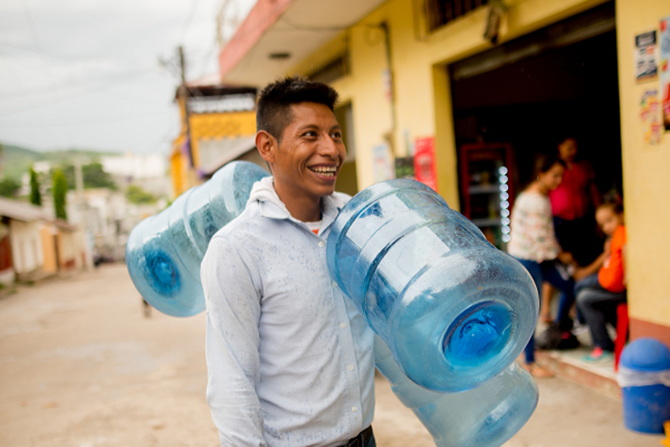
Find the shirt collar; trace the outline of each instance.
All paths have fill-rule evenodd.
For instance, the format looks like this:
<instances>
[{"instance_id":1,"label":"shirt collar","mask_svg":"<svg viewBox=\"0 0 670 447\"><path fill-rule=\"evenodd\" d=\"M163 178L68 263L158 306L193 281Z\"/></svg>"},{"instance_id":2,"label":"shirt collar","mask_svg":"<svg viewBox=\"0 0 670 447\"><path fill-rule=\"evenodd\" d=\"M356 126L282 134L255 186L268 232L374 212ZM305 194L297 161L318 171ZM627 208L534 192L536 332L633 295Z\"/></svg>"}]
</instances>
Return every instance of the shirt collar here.
<instances>
[{"instance_id":1,"label":"shirt collar","mask_svg":"<svg viewBox=\"0 0 670 447\"><path fill-rule=\"evenodd\" d=\"M260 211L260 215L267 218L291 220L295 222L302 223L291 216L285 205L278 196L274 188L272 177L264 177L253 185L247 205L251 203L257 203ZM330 226L350 197L345 194L336 192L332 194L322 197L322 231Z\"/></svg>"}]
</instances>

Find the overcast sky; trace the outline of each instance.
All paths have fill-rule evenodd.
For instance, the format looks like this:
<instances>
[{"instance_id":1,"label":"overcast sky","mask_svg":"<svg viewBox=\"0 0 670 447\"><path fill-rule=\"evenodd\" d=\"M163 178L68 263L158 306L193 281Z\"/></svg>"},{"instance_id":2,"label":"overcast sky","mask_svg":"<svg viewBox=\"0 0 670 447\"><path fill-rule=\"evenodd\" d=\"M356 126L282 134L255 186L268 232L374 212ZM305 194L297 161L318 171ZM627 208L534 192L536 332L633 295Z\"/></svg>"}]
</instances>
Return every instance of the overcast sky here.
<instances>
[{"instance_id":1,"label":"overcast sky","mask_svg":"<svg viewBox=\"0 0 670 447\"><path fill-rule=\"evenodd\" d=\"M244 17L256 0L0 0L0 143L18 145L41 151L71 148L140 153L161 152L167 154L179 129L178 114L173 98L179 79L177 48L182 45L186 54L187 80L194 80L217 73L218 47L216 33L216 15L223 6L228 13L225 23L234 23L234 16Z\"/></svg>"}]
</instances>

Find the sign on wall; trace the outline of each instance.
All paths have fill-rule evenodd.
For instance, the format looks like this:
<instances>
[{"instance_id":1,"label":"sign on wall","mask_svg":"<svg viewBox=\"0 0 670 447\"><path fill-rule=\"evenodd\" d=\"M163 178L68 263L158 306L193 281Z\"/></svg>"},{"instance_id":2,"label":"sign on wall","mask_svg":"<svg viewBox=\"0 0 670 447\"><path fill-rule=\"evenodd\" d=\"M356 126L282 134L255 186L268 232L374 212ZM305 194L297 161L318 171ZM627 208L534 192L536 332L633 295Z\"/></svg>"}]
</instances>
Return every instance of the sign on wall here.
<instances>
[{"instance_id":1,"label":"sign on wall","mask_svg":"<svg viewBox=\"0 0 670 447\"><path fill-rule=\"evenodd\" d=\"M635 36L635 71L637 81L649 80L657 78L658 73L658 66L656 56L656 48L657 44L656 39L656 30L639 34Z\"/></svg>"},{"instance_id":2,"label":"sign on wall","mask_svg":"<svg viewBox=\"0 0 670 447\"><path fill-rule=\"evenodd\" d=\"M393 165L389 146L384 142L373 147L372 156L373 154L373 163L374 181L377 182L388 180L394 178Z\"/></svg>"},{"instance_id":3,"label":"sign on wall","mask_svg":"<svg viewBox=\"0 0 670 447\"><path fill-rule=\"evenodd\" d=\"M662 120L665 131L670 131L670 17L661 20L660 26L660 87L662 98Z\"/></svg>"},{"instance_id":4,"label":"sign on wall","mask_svg":"<svg viewBox=\"0 0 670 447\"><path fill-rule=\"evenodd\" d=\"M415 141L414 166L415 176L416 180L423 183L437 191L437 183L435 161L435 141L433 136L418 138Z\"/></svg>"}]
</instances>

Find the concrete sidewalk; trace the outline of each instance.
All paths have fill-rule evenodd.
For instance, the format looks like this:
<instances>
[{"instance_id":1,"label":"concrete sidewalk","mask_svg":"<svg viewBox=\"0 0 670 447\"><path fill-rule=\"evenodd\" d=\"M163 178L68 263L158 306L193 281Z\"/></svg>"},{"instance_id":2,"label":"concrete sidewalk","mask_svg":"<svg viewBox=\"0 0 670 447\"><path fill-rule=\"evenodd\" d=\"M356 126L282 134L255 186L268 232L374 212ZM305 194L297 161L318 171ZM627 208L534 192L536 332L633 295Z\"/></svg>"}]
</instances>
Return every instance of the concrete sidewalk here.
<instances>
[{"instance_id":1,"label":"concrete sidewalk","mask_svg":"<svg viewBox=\"0 0 670 447\"><path fill-rule=\"evenodd\" d=\"M140 298L122 264L106 264L93 271L19 287L17 293L0 297L0 373L2 377L0 408L0 446L15 447L136 447L214 447L219 443L205 400L206 368L204 358L204 314L188 318L169 317L154 310L148 319L144 315ZM604 393L592 390L562 378L538 380L540 394L539 407L526 425L504 447L658 447L662 437L635 433L623 428L621 400ZM434 445L430 436L412 412L399 403L382 377L377 377L377 415L373 424L379 447L428 447Z\"/></svg>"},{"instance_id":2,"label":"concrete sidewalk","mask_svg":"<svg viewBox=\"0 0 670 447\"><path fill-rule=\"evenodd\" d=\"M503 447L659 447L663 436L649 435L632 432L624 427L621 400L613 398L601 392L593 390L561 377L537 380L540 395L538 406L530 420L512 439L505 443ZM433 447L434 444L429 434L412 413L397 402L383 377L377 382L377 408L374 425L379 447L391 446Z\"/></svg>"}]
</instances>

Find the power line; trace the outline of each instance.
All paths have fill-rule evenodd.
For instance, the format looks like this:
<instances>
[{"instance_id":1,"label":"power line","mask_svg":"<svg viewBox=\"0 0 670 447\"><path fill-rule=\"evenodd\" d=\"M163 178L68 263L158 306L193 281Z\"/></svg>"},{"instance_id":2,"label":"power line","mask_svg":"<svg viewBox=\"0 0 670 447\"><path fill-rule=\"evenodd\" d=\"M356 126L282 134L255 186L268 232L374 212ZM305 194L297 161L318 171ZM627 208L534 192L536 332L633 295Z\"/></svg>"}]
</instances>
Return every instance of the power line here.
<instances>
[{"instance_id":1,"label":"power line","mask_svg":"<svg viewBox=\"0 0 670 447\"><path fill-rule=\"evenodd\" d=\"M183 43L185 37L190 28L191 25L200 0L196 0L191 4L191 8L184 24L179 42Z\"/></svg>"},{"instance_id":2,"label":"power line","mask_svg":"<svg viewBox=\"0 0 670 447\"><path fill-rule=\"evenodd\" d=\"M41 41L38 36L35 26L31 10L30 9L29 2L24 1L22 4L25 19L27 23L30 34L34 43L38 48L42 48Z\"/></svg>"},{"instance_id":3,"label":"power line","mask_svg":"<svg viewBox=\"0 0 670 447\"><path fill-rule=\"evenodd\" d=\"M133 70L77 83L65 79L61 80L61 84L54 84L38 89L30 89L26 91L13 93L4 94L0 95L0 99L6 100L10 100L14 98L24 98L34 96L43 97L44 95L57 93L70 94L64 89L83 89L87 90L91 88L108 87L115 87L119 84L111 84L111 81L129 82L139 77L151 74L151 70L144 70Z\"/></svg>"},{"instance_id":4,"label":"power line","mask_svg":"<svg viewBox=\"0 0 670 447\"><path fill-rule=\"evenodd\" d=\"M77 83L67 80L62 80L62 86L50 88L39 91L29 91L29 93L24 93L4 95L0 96L1 99L22 98L42 98L39 102L27 107L19 108L13 107L11 111L0 113L0 116L9 116L65 102L79 99L83 96L90 94L99 94L113 98L117 100L120 99L145 106L152 106L152 104L134 99L136 97L122 96L105 91L112 88L117 88L127 83L151 73L147 70L137 70L117 74L93 80L86 83ZM54 97L51 95L61 95L65 97Z\"/></svg>"}]
</instances>

